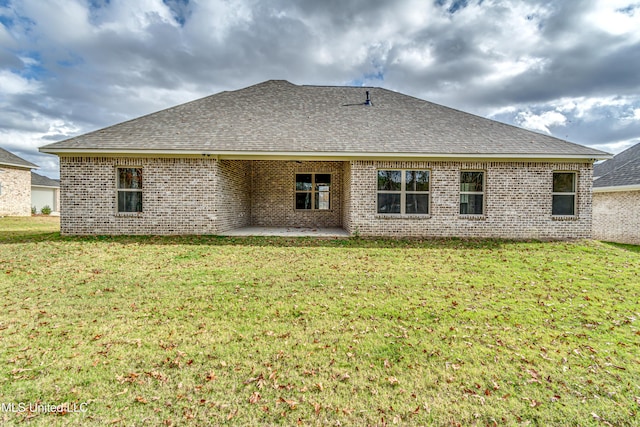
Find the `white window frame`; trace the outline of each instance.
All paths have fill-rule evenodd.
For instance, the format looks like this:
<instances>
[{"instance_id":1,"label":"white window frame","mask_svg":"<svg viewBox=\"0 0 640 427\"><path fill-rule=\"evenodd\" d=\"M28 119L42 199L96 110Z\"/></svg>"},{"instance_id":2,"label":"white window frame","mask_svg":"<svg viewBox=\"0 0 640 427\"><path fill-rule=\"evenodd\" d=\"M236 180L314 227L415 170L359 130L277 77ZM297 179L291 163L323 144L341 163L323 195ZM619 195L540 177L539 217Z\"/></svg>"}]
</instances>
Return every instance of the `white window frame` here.
<instances>
[{"instance_id":1,"label":"white window frame","mask_svg":"<svg viewBox=\"0 0 640 427\"><path fill-rule=\"evenodd\" d=\"M431 169L421 169L415 168L409 169L387 168L381 168L376 170L376 213L380 215L407 216L427 216L431 214L431 181L432 173ZM377 185L378 173L382 171L399 171L401 174L401 190L378 190ZM429 191L414 191L406 190L406 172L427 172L429 179ZM378 194L400 194L400 212L396 213L378 212ZM407 194L413 194L426 195L428 198L428 209L427 213L406 213L406 198Z\"/></svg>"},{"instance_id":2,"label":"white window frame","mask_svg":"<svg viewBox=\"0 0 640 427\"><path fill-rule=\"evenodd\" d=\"M116 199L115 208L118 215L134 215L142 213L144 209L144 206L142 202L143 198L144 182L144 168L140 166L117 166L115 169L115 173ZM141 203L140 210L134 211L119 211L119 196L121 192L140 192L140 199ZM124 169L140 169L142 175L140 188L120 188L120 171Z\"/></svg>"},{"instance_id":3,"label":"white window frame","mask_svg":"<svg viewBox=\"0 0 640 427\"><path fill-rule=\"evenodd\" d=\"M484 216L486 213L486 175L487 175L485 170L460 170L458 184L459 196L466 195L482 195L482 212L478 214L479 213L460 213L460 215L465 216ZM475 173L482 173L482 191L462 191L460 188L462 184L462 174L470 172ZM460 197L458 199L458 211L460 211L461 204Z\"/></svg>"},{"instance_id":4,"label":"white window frame","mask_svg":"<svg viewBox=\"0 0 640 427\"><path fill-rule=\"evenodd\" d=\"M551 203L552 207L552 216L557 217L575 217L577 214L577 205L578 193L577 189L578 185L578 175L577 171L555 170L552 173L552 180L551 185L552 195L552 199ZM572 214L553 214L553 200L554 196L573 196L573 203ZM555 174L569 174L573 175L573 190L570 192L557 192L553 191L553 178Z\"/></svg>"},{"instance_id":5,"label":"white window frame","mask_svg":"<svg viewBox=\"0 0 640 427\"><path fill-rule=\"evenodd\" d=\"M320 212L320 211L324 212L331 211L333 202L332 199L332 190L334 178L333 173L329 172L312 172L296 171L294 175L294 209L297 211L306 212L315 211ZM297 175L312 175L311 190L298 190L296 187L297 181ZM315 190L316 180L316 175L329 175L330 177L329 187L328 191ZM311 209L301 209L297 207L297 194L301 194L299 193L311 194ZM325 209L319 208L315 208L316 196L316 192L319 198L321 193L327 193L329 198L328 203L328 207Z\"/></svg>"}]
</instances>

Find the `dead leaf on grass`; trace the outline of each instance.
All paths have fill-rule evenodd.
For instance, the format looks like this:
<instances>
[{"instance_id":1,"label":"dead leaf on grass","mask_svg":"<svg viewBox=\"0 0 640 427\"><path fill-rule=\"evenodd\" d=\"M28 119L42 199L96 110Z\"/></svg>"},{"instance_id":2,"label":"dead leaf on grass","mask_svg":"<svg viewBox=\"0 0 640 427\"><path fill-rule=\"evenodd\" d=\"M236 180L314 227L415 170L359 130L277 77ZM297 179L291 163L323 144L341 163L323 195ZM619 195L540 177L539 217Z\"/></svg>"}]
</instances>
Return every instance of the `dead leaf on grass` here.
<instances>
[{"instance_id":1,"label":"dead leaf on grass","mask_svg":"<svg viewBox=\"0 0 640 427\"><path fill-rule=\"evenodd\" d=\"M285 404L289 405L290 410L294 410L296 407L298 403L296 401L289 399L285 399L281 397L278 400L278 402L283 403L287 403Z\"/></svg>"},{"instance_id":2,"label":"dead leaf on grass","mask_svg":"<svg viewBox=\"0 0 640 427\"><path fill-rule=\"evenodd\" d=\"M227 420L231 420L238 412L238 409L234 409L236 410L230 412L227 417Z\"/></svg>"},{"instance_id":3,"label":"dead leaf on grass","mask_svg":"<svg viewBox=\"0 0 640 427\"><path fill-rule=\"evenodd\" d=\"M256 404L261 398L261 396L259 392L254 392L249 398L249 403L254 404Z\"/></svg>"}]
</instances>

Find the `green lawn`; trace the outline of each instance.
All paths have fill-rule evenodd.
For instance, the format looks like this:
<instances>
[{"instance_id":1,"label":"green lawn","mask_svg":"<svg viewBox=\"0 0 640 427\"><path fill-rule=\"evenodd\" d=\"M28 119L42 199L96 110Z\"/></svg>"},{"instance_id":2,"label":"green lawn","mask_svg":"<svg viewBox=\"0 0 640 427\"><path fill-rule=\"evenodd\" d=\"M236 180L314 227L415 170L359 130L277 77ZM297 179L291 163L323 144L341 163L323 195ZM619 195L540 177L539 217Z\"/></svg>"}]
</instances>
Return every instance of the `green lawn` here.
<instances>
[{"instance_id":1,"label":"green lawn","mask_svg":"<svg viewBox=\"0 0 640 427\"><path fill-rule=\"evenodd\" d=\"M0 403L0 424L55 425L388 425L637 425L640 421L640 248L592 242L533 242L441 240L428 241L189 237L60 237L56 218L0 219ZM59 414L27 410L36 403L47 405L67 404L78 411Z\"/></svg>"}]
</instances>

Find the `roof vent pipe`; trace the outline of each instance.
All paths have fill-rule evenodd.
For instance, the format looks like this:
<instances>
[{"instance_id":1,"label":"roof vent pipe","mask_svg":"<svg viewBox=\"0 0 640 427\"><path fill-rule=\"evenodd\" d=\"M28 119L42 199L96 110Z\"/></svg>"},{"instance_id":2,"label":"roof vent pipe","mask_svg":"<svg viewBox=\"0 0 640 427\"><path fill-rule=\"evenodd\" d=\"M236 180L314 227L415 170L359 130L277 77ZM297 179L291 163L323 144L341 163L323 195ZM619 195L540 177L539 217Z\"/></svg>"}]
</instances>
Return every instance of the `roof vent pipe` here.
<instances>
[{"instance_id":1,"label":"roof vent pipe","mask_svg":"<svg viewBox=\"0 0 640 427\"><path fill-rule=\"evenodd\" d=\"M366 100L364 104L364 105L371 106L373 105L370 98L370 94L369 91L366 91Z\"/></svg>"}]
</instances>

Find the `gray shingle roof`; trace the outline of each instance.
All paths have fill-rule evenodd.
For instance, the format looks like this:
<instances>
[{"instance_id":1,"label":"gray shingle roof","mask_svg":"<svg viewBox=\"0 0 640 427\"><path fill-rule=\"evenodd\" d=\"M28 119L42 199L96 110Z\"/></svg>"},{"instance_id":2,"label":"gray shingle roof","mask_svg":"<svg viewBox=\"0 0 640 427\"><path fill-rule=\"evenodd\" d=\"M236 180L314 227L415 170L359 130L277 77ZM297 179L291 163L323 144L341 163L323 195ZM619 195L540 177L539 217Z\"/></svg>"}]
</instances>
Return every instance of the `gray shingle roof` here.
<instances>
[{"instance_id":1,"label":"gray shingle roof","mask_svg":"<svg viewBox=\"0 0 640 427\"><path fill-rule=\"evenodd\" d=\"M20 167L29 168L38 168L38 166L4 149L0 148L0 165L4 165Z\"/></svg>"},{"instance_id":2,"label":"gray shingle roof","mask_svg":"<svg viewBox=\"0 0 640 427\"><path fill-rule=\"evenodd\" d=\"M271 80L240 90L220 93L83 135L42 147L40 151L53 153L95 151L189 152L214 154L277 153L316 155L405 153L413 155L440 155L565 157L608 158L604 152L473 115L381 88L310 86L298 86L285 81ZM365 91L370 91L373 105L365 106Z\"/></svg>"},{"instance_id":3,"label":"gray shingle roof","mask_svg":"<svg viewBox=\"0 0 640 427\"><path fill-rule=\"evenodd\" d=\"M640 143L639 143L613 157L613 158L602 163L594 166L594 176L600 176L593 183L593 188L614 187L621 186L640 185Z\"/></svg>"},{"instance_id":4,"label":"gray shingle roof","mask_svg":"<svg viewBox=\"0 0 640 427\"><path fill-rule=\"evenodd\" d=\"M31 186L57 187L61 187L59 181L45 176L40 175L34 172L31 172Z\"/></svg>"}]
</instances>

